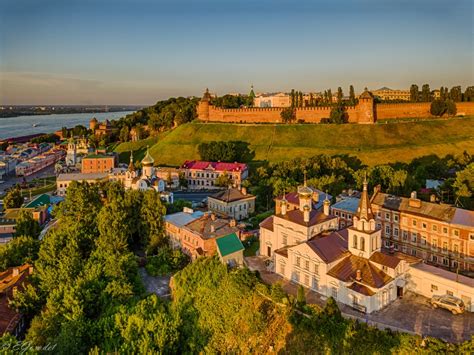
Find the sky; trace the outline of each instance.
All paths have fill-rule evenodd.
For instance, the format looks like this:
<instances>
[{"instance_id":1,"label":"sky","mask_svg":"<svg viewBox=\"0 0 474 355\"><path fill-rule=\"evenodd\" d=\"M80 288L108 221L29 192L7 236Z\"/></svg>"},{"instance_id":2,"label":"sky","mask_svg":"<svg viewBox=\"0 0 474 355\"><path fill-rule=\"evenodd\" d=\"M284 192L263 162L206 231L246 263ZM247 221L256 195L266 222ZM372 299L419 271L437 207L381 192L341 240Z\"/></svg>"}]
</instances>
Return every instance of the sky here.
<instances>
[{"instance_id":1,"label":"sky","mask_svg":"<svg viewBox=\"0 0 474 355\"><path fill-rule=\"evenodd\" d=\"M248 92L252 83L256 92L274 92L291 90L318 91L341 86L347 94L350 83L358 93L366 87L373 90L383 86L402 89L414 84L430 83L431 88L474 85L473 22L473 2L469 0L323 0L168 0L0 0L0 104L127 104L147 105L172 96L202 95L206 87L220 95L230 92Z\"/></svg>"}]
</instances>

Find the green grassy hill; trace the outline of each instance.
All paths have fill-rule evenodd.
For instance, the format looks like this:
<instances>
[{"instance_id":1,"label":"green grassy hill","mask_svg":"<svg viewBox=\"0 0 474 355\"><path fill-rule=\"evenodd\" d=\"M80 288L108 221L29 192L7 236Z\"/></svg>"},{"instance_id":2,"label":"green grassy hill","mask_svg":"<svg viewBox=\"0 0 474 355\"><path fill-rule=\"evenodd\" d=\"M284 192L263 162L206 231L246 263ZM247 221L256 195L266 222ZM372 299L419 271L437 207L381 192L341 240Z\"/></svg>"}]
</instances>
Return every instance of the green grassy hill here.
<instances>
[{"instance_id":1,"label":"green grassy hill","mask_svg":"<svg viewBox=\"0 0 474 355\"><path fill-rule=\"evenodd\" d=\"M373 125L314 125L300 124L296 125L250 124L222 124L194 122L182 125L167 134L162 134L150 150L157 163L164 165L179 165L187 159L199 159L197 147L202 142L217 140L238 140L248 142L256 154L255 160L281 161L297 157L307 157L318 154L348 154L358 156L364 163L371 165L399 161L409 161L416 157L431 154L442 156L451 153L455 154L467 150L474 154L474 116L462 118L429 120L413 122L386 123ZM119 145L116 150L122 152L126 150L124 146ZM137 147L144 146L137 142Z\"/></svg>"}]
</instances>

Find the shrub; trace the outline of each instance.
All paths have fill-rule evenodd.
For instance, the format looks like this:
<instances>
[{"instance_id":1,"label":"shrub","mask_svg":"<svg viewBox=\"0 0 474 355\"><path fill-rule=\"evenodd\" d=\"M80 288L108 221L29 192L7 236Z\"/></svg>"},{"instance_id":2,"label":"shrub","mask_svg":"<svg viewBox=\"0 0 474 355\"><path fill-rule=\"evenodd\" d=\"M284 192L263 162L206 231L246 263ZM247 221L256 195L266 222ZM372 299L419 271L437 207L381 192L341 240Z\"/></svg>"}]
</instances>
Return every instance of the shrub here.
<instances>
[{"instance_id":1,"label":"shrub","mask_svg":"<svg viewBox=\"0 0 474 355\"><path fill-rule=\"evenodd\" d=\"M190 261L189 257L180 250L178 249L173 250L169 247L164 247L159 250L157 255L152 256L148 258L146 267L145 267L149 275L154 276L166 275L181 269L185 267Z\"/></svg>"}]
</instances>

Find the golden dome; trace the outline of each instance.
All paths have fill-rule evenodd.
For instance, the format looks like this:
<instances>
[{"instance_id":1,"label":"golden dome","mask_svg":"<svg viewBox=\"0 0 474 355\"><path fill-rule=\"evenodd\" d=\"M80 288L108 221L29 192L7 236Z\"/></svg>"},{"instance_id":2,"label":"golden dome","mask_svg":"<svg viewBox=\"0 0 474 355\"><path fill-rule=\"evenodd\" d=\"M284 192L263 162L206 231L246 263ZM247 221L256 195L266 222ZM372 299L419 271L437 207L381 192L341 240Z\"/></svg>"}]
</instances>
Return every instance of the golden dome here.
<instances>
[{"instance_id":1,"label":"golden dome","mask_svg":"<svg viewBox=\"0 0 474 355\"><path fill-rule=\"evenodd\" d=\"M147 150L147 152L145 156L141 162L143 166L153 166L154 162L154 160L150 154L149 151L148 147Z\"/></svg>"}]
</instances>

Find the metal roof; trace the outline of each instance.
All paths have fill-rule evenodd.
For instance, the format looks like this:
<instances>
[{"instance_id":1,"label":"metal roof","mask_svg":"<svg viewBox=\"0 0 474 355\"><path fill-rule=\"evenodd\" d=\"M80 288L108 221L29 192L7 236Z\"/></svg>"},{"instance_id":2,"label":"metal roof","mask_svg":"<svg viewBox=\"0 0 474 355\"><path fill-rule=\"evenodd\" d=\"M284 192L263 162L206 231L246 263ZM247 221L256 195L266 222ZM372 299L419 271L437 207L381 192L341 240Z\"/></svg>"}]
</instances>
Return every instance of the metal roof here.
<instances>
[{"instance_id":1,"label":"metal roof","mask_svg":"<svg viewBox=\"0 0 474 355\"><path fill-rule=\"evenodd\" d=\"M164 217L165 221L166 221L178 227L182 227L187 224L203 216L205 214L204 213L200 211L196 211L192 213L182 212L178 212L173 214L167 215Z\"/></svg>"},{"instance_id":2,"label":"metal roof","mask_svg":"<svg viewBox=\"0 0 474 355\"><path fill-rule=\"evenodd\" d=\"M244 250L244 246L242 244L240 240L235 233L231 233L231 234L221 237L217 238L216 241L217 247L221 256L223 257L228 255L239 251Z\"/></svg>"},{"instance_id":3,"label":"metal roof","mask_svg":"<svg viewBox=\"0 0 474 355\"><path fill-rule=\"evenodd\" d=\"M359 198L351 197L347 197L331 206L331 208L340 210L352 213L356 213L360 200Z\"/></svg>"}]
</instances>

